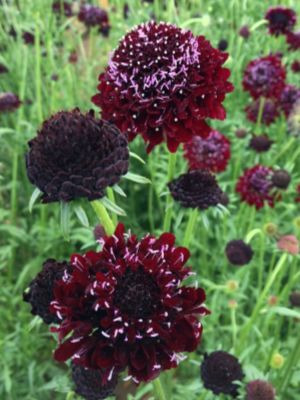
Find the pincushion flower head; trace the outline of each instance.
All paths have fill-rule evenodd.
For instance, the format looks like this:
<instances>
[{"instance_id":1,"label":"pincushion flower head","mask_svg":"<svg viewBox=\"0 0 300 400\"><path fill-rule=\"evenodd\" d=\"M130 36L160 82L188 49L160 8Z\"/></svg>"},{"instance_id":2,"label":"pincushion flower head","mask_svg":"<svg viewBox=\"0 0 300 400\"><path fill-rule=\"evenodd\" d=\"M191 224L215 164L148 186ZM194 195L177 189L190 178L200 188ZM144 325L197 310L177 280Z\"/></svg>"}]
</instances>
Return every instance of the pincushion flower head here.
<instances>
[{"instance_id":1,"label":"pincushion flower head","mask_svg":"<svg viewBox=\"0 0 300 400\"><path fill-rule=\"evenodd\" d=\"M10 92L0 92L0 112L4 112L13 111L17 109L21 104L21 102L18 96Z\"/></svg>"},{"instance_id":2,"label":"pincushion flower head","mask_svg":"<svg viewBox=\"0 0 300 400\"><path fill-rule=\"evenodd\" d=\"M193 136L191 140L183 145L185 151L184 156L188 161L190 169L207 169L213 172L220 172L225 170L227 166L228 162L230 158L230 143L228 139L218 131L214 130L209 133L209 135L205 138L198 136Z\"/></svg>"},{"instance_id":3,"label":"pincushion flower head","mask_svg":"<svg viewBox=\"0 0 300 400\"><path fill-rule=\"evenodd\" d=\"M241 200L246 202L250 205L254 206L258 209L262 208L265 204L265 202L269 204L270 207L273 207L276 200L279 200L279 197L272 179L274 172L272 168L261 165L259 164L245 170L243 175L239 179L236 186L236 191L241 195Z\"/></svg>"},{"instance_id":4,"label":"pincushion flower head","mask_svg":"<svg viewBox=\"0 0 300 400\"><path fill-rule=\"evenodd\" d=\"M222 66L227 59L228 55L212 47L210 43L202 36L195 36L190 32L164 22L157 23L152 21L140 25L130 31L120 42L118 47L113 53L109 64L104 73L99 76L99 93L93 97L92 101L102 109L102 118L114 122L122 132L127 133L132 141L137 134L141 134L147 145L148 153L161 142L166 141L170 151L175 152L179 144L190 140L195 135L206 137L210 130L206 118L219 119L224 119L226 115L225 110L222 104L226 94L233 90L232 84L228 82L230 71Z\"/></svg>"},{"instance_id":5,"label":"pincushion flower head","mask_svg":"<svg viewBox=\"0 0 300 400\"><path fill-rule=\"evenodd\" d=\"M287 117L288 117L294 106L299 100L300 103L300 88L298 88L293 85L285 85L285 86L282 91L279 98L279 103L280 107L286 116Z\"/></svg>"},{"instance_id":6,"label":"pincushion flower head","mask_svg":"<svg viewBox=\"0 0 300 400\"><path fill-rule=\"evenodd\" d=\"M191 208L198 208L203 210L221 203L223 197L223 193L218 184L213 174L206 170L192 170L181 175L167 184L174 199L179 202L182 207Z\"/></svg>"},{"instance_id":7,"label":"pincushion flower head","mask_svg":"<svg viewBox=\"0 0 300 400\"><path fill-rule=\"evenodd\" d=\"M293 51L295 50L299 50L300 48L300 31L296 32L289 32L286 36L286 41L289 46L289 50Z\"/></svg>"},{"instance_id":8,"label":"pincushion flower head","mask_svg":"<svg viewBox=\"0 0 300 400\"><path fill-rule=\"evenodd\" d=\"M101 33L105 36L107 36L109 32L110 28L108 15L107 11L96 6L87 4L83 4L80 8L78 16L78 19L85 24L87 28L98 26L99 28L100 33Z\"/></svg>"},{"instance_id":9,"label":"pincushion flower head","mask_svg":"<svg viewBox=\"0 0 300 400\"><path fill-rule=\"evenodd\" d=\"M120 133L116 127L106 122L94 118L93 111L83 115L78 108L71 111L63 111L56 114L44 122L36 137L29 142L29 150L26 156L26 164L29 180L41 190L43 202L64 201L70 201L77 198L82 197L92 200L103 197L106 187L111 186L118 182L123 174L127 174L129 155L126 137Z\"/></svg>"},{"instance_id":10,"label":"pincushion flower head","mask_svg":"<svg viewBox=\"0 0 300 400\"><path fill-rule=\"evenodd\" d=\"M249 382L246 387L246 400L274 400L276 392L272 385L269 382L261 380L255 380L250 382Z\"/></svg>"},{"instance_id":11,"label":"pincushion flower head","mask_svg":"<svg viewBox=\"0 0 300 400\"><path fill-rule=\"evenodd\" d=\"M277 98L280 94L285 84L286 73L279 56L274 55L270 55L268 56L252 60L247 66L244 72L243 83L244 90L248 91L255 100L261 96L268 98Z\"/></svg>"},{"instance_id":12,"label":"pincushion flower head","mask_svg":"<svg viewBox=\"0 0 300 400\"><path fill-rule=\"evenodd\" d=\"M275 7L270 7L266 13L265 18L268 22L269 34L277 36L281 34L285 34L291 31L296 23L297 17L296 19L296 14L294 10L286 7L277 6Z\"/></svg>"},{"instance_id":13,"label":"pincushion flower head","mask_svg":"<svg viewBox=\"0 0 300 400\"><path fill-rule=\"evenodd\" d=\"M83 255L75 254L71 256L71 273L66 271L62 279L56 282L54 289L54 299L50 307L62 323L53 329L59 333L60 344L54 355L57 361L63 362L70 358L75 364L94 369L101 369L104 383L110 380L114 373L128 368L128 374L136 383L153 379L162 371L176 367L182 358L181 352L194 351L200 342L202 329L199 317L206 315L208 311L203 304L205 297L203 289L184 286L181 282L192 273L185 265L190 253L185 247L174 247L175 237L169 233L164 233L158 238L148 234L140 240L129 232L125 232L123 224L119 224L112 236L103 237L103 249L99 252L91 251Z\"/></svg>"},{"instance_id":14,"label":"pincushion flower head","mask_svg":"<svg viewBox=\"0 0 300 400\"><path fill-rule=\"evenodd\" d=\"M278 116L279 116L279 112L277 103L271 99L267 99L264 101L261 122L267 126L273 123ZM260 99L257 99L249 104L245 109L246 114L248 120L256 124L259 113L260 101Z\"/></svg>"}]
</instances>

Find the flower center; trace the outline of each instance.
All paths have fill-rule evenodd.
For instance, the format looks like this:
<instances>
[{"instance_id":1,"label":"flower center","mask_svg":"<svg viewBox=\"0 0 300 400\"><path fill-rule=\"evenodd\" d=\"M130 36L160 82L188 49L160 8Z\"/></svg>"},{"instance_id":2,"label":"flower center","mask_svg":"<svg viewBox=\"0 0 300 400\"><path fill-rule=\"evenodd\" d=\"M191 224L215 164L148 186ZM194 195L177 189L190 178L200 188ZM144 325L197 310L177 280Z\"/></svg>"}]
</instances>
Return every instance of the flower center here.
<instances>
[{"instance_id":1,"label":"flower center","mask_svg":"<svg viewBox=\"0 0 300 400\"><path fill-rule=\"evenodd\" d=\"M274 13L271 18L271 23L276 24L278 24L287 25L289 21L289 16L284 13L280 12L281 13Z\"/></svg>"},{"instance_id":2,"label":"flower center","mask_svg":"<svg viewBox=\"0 0 300 400\"><path fill-rule=\"evenodd\" d=\"M257 192L261 194L268 194L272 186L272 182L268 179L269 172L267 171L256 171L252 176L250 179L250 183L253 189Z\"/></svg>"},{"instance_id":3,"label":"flower center","mask_svg":"<svg viewBox=\"0 0 300 400\"><path fill-rule=\"evenodd\" d=\"M115 305L124 313L128 314L129 317L138 318L144 318L150 316L154 311L158 304L159 288L151 276L151 275L145 272L141 266L136 272L128 268L124 276L119 281L115 291L114 300Z\"/></svg>"}]
</instances>

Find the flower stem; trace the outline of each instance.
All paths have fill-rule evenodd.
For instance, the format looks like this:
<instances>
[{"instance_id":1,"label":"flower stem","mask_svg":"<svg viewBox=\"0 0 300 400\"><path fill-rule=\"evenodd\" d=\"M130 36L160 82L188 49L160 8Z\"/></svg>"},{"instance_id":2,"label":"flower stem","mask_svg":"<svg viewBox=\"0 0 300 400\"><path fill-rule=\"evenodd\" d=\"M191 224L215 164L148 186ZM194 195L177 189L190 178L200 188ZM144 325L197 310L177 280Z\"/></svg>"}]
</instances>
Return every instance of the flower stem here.
<instances>
[{"instance_id":1,"label":"flower stem","mask_svg":"<svg viewBox=\"0 0 300 400\"><path fill-rule=\"evenodd\" d=\"M285 390L287 386L288 385L293 372L293 367L297 364L297 360L299 360L300 350L300 335L298 335L298 339L296 341L293 351L290 352L289 358L286 364L286 367L284 371L284 375L282 379L281 383L279 386L281 389L282 398L285 398Z\"/></svg>"},{"instance_id":2,"label":"flower stem","mask_svg":"<svg viewBox=\"0 0 300 400\"><path fill-rule=\"evenodd\" d=\"M269 277L263 291L261 293L253 310L252 314L247 322L241 331L239 345L237 353L239 354L244 347L245 340L247 340L250 329L253 327L258 316L260 310L265 298L269 291L277 276L280 272L286 261L287 257L287 253L284 253L279 260L277 264L272 272Z\"/></svg>"},{"instance_id":3,"label":"flower stem","mask_svg":"<svg viewBox=\"0 0 300 400\"><path fill-rule=\"evenodd\" d=\"M172 198L171 194L169 193L167 197L166 204L165 218L164 219L163 228L164 232L169 231L171 226L172 210L173 201ZM170 153L169 156L168 172L167 179L169 183L172 179L173 179L175 171L176 161L176 153Z\"/></svg>"},{"instance_id":4,"label":"flower stem","mask_svg":"<svg viewBox=\"0 0 300 400\"><path fill-rule=\"evenodd\" d=\"M115 225L111 219L106 209L103 205L100 200L95 200L90 202L101 224L102 224L107 235L111 235L113 234L115 229Z\"/></svg>"},{"instance_id":5,"label":"flower stem","mask_svg":"<svg viewBox=\"0 0 300 400\"><path fill-rule=\"evenodd\" d=\"M184 247L188 247L189 244L192 237L196 221L197 220L198 210L197 208L190 210L189 217L185 232L183 241L183 245Z\"/></svg>"},{"instance_id":6,"label":"flower stem","mask_svg":"<svg viewBox=\"0 0 300 400\"><path fill-rule=\"evenodd\" d=\"M111 187L108 187L107 190L107 194L110 201L114 204L116 204L115 197L113 190ZM115 226L116 224L117 226L117 216L116 214L112 214L112 220Z\"/></svg>"},{"instance_id":7,"label":"flower stem","mask_svg":"<svg viewBox=\"0 0 300 400\"><path fill-rule=\"evenodd\" d=\"M256 123L255 132L258 133L259 133L262 120L263 112L265 103L265 99L264 97L260 97L259 102L259 106L258 115Z\"/></svg>"},{"instance_id":8,"label":"flower stem","mask_svg":"<svg viewBox=\"0 0 300 400\"><path fill-rule=\"evenodd\" d=\"M153 387L155 395L155 400L166 400L166 398L162 384L159 377L153 381Z\"/></svg>"}]
</instances>

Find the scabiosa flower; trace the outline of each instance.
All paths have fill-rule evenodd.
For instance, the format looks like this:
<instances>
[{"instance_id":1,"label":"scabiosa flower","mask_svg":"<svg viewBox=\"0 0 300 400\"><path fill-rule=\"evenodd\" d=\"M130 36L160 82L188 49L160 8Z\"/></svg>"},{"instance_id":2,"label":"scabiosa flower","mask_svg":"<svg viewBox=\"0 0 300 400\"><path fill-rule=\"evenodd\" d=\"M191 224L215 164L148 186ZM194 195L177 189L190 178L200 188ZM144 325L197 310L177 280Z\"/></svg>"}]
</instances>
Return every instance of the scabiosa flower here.
<instances>
[{"instance_id":1,"label":"scabiosa flower","mask_svg":"<svg viewBox=\"0 0 300 400\"><path fill-rule=\"evenodd\" d=\"M261 120L261 122L267 126L274 122L277 117L279 116L279 112L277 104L272 100L270 99L266 99L263 106L263 110ZM246 106L245 110L247 117L248 120L254 123L256 123L258 118L260 102L260 98L251 103L247 106Z\"/></svg>"},{"instance_id":2,"label":"scabiosa flower","mask_svg":"<svg viewBox=\"0 0 300 400\"><path fill-rule=\"evenodd\" d=\"M226 352L222 351L216 351L209 354L210 355L205 355L204 360L201 365L201 377L205 388L212 391L213 393L217 395L221 393L228 394L235 398L238 394L238 385L233 381L238 381L242 380L244 376L240 363L236 357Z\"/></svg>"},{"instance_id":3,"label":"scabiosa flower","mask_svg":"<svg viewBox=\"0 0 300 400\"><path fill-rule=\"evenodd\" d=\"M232 240L227 243L225 250L225 253L229 262L234 265L241 266L248 264L251 260L253 256L253 251L250 245L246 244L243 240Z\"/></svg>"},{"instance_id":4,"label":"scabiosa flower","mask_svg":"<svg viewBox=\"0 0 300 400\"><path fill-rule=\"evenodd\" d=\"M189 142L184 144L184 149L185 151L184 156L188 161L190 169L207 169L213 172L220 172L225 170L228 162L230 158L230 143L228 139L223 135L219 132L214 130L210 132L206 139L199 136L194 136Z\"/></svg>"},{"instance_id":5,"label":"scabiosa flower","mask_svg":"<svg viewBox=\"0 0 300 400\"><path fill-rule=\"evenodd\" d=\"M299 60L295 60L291 65L291 70L295 73L296 73L300 72L300 62Z\"/></svg>"},{"instance_id":6,"label":"scabiosa flower","mask_svg":"<svg viewBox=\"0 0 300 400\"><path fill-rule=\"evenodd\" d=\"M299 242L296 236L292 235L283 235L285 236L281 236L278 241L277 244L278 249L288 252L290 254L291 254L295 255L299 253Z\"/></svg>"},{"instance_id":7,"label":"scabiosa flower","mask_svg":"<svg viewBox=\"0 0 300 400\"><path fill-rule=\"evenodd\" d=\"M190 32L164 22L158 23L152 21L145 24L141 24L132 30L123 38L114 52L108 67L99 77L99 93L92 98L93 102L101 108L103 118L114 122L122 132L127 132L131 141L139 132L148 145L147 152L151 151L153 147L166 140L169 150L175 152L179 144L190 140L194 135L205 136L209 133L210 129L204 119L209 118L224 119L226 115L225 110L222 105L225 95L233 90L232 84L227 81L231 71L222 67L228 55L213 48L203 36L196 37Z\"/></svg>"},{"instance_id":8,"label":"scabiosa flower","mask_svg":"<svg viewBox=\"0 0 300 400\"><path fill-rule=\"evenodd\" d=\"M289 32L286 36L286 41L289 46L289 50L296 50L300 49L300 31L296 32Z\"/></svg>"},{"instance_id":9,"label":"scabiosa flower","mask_svg":"<svg viewBox=\"0 0 300 400\"><path fill-rule=\"evenodd\" d=\"M75 386L75 392L79 395L83 397L87 400L100 400L105 399L113 394L118 381L118 374L113 374L109 382L102 384L103 377L100 369L89 369L76 364L72 362L72 378L74 382Z\"/></svg>"},{"instance_id":10,"label":"scabiosa flower","mask_svg":"<svg viewBox=\"0 0 300 400\"><path fill-rule=\"evenodd\" d=\"M249 147L253 149L257 152L259 153L268 151L274 142L270 139L269 138L267 134L262 134L260 135L253 135L250 141L249 146Z\"/></svg>"},{"instance_id":11,"label":"scabiosa flower","mask_svg":"<svg viewBox=\"0 0 300 400\"><path fill-rule=\"evenodd\" d=\"M59 14L64 14L65 17L71 17L73 14L72 10L72 6L70 3L63 1L64 2L59 1L55 1L54 3L53 1L52 8L53 12Z\"/></svg>"},{"instance_id":12,"label":"scabiosa flower","mask_svg":"<svg viewBox=\"0 0 300 400\"><path fill-rule=\"evenodd\" d=\"M85 24L87 28L89 28L97 26L99 27L99 31L105 36L107 36L109 32L110 27L109 24L108 14L107 14L106 10L105 10L93 5L92 5L85 4L80 7L80 10L78 16L79 20Z\"/></svg>"},{"instance_id":13,"label":"scabiosa flower","mask_svg":"<svg viewBox=\"0 0 300 400\"><path fill-rule=\"evenodd\" d=\"M284 68L279 57L275 55L270 55L268 56L252 60L247 66L244 72L243 83L244 90L249 91L252 97L256 99L262 96L269 98L272 97L277 98L280 94L285 84L286 73Z\"/></svg>"},{"instance_id":14,"label":"scabiosa flower","mask_svg":"<svg viewBox=\"0 0 300 400\"><path fill-rule=\"evenodd\" d=\"M273 207L276 200L278 200L278 197L274 191L274 186L271 179L273 174L273 169L265 166L259 165L255 165L255 166L245 170L244 174L240 177L236 186L236 191L240 194L242 201L246 202L250 205L254 205L258 209L262 208L266 201L270 207Z\"/></svg>"},{"instance_id":15,"label":"scabiosa flower","mask_svg":"<svg viewBox=\"0 0 300 400\"><path fill-rule=\"evenodd\" d=\"M292 30L296 22L296 14L294 10L286 7L276 6L278 7L273 7L269 8L269 9L265 15L265 19L268 20L269 26L268 24L269 34L277 36L281 34L286 34Z\"/></svg>"},{"instance_id":16,"label":"scabiosa flower","mask_svg":"<svg viewBox=\"0 0 300 400\"><path fill-rule=\"evenodd\" d=\"M168 183L171 194L174 199L179 202L182 207L193 208L198 208L203 210L216 205L221 202L222 191L218 185L214 176L208 170L193 170L179 176L179 177Z\"/></svg>"},{"instance_id":17,"label":"scabiosa flower","mask_svg":"<svg viewBox=\"0 0 300 400\"><path fill-rule=\"evenodd\" d=\"M245 39L248 39L250 35L251 34L248 26L246 25L245 25L241 27L239 31L239 35Z\"/></svg>"},{"instance_id":18,"label":"scabiosa flower","mask_svg":"<svg viewBox=\"0 0 300 400\"><path fill-rule=\"evenodd\" d=\"M291 293L289 297L289 300L292 306L296 307L300 307L300 291L295 291Z\"/></svg>"},{"instance_id":19,"label":"scabiosa flower","mask_svg":"<svg viewBox=\"0 0 300 400\"><path fill-rule=\"evenodd\" d=\"M241 129L237 129L235 133L235 136L240 139L242 139L246 137L248 133L246 129L240 128Z\"/></svg>"},{"instance_id":20,"label":"scabiosa flower","mask_svg":"<svg viewBox=\"0 0 300 400\"><path fill-rule=\"evenodd\" d=\"M275 398L275 390L271 384L269 382L261 380L256 380L249 382L246 387L246 400L274 400Z\"/></svg>"},{"instance_id":21,"label":"scabiosa flower","mask_svg":"<svg viewBox=\"0 0 300 400\"><path fill-rule=\"evenodd\" d=\"M25 44L34 44L35 39L34 35L30 32L24 32L22 35L22 37L24 41Z\"/></svg>"},{"instance_id":22,"label":"scabiosa flower","mask_svg":"<svg viewBox=\"0 0 300 400\"><path fill-rule=\"evenodd\" d=\"M127 173L129 160L129 153L126 139L115 126L103 121L95 119L93 111L83 115L78 108L71 111L63 111L54 115L44 122L36 137L29 142L29 151L26 156L26 167L29 180L43 192L42 198L43 202L68 201L81 197L85 197L91 200L103 197L106 187L112 186L119 181L121 176Z\"/></svg>"},{"instance_id":23,"label":"scabiosa flower","mask_svg":"<svg viewBox=\"0 0 300 400\"><path fill-rule=\"evenodd\" d=\"M205 294L203 289L183 286L182 281L192 273L185 265L189 257L189 251L183 247L174 247L175 237L169 233L163 233L158 239L148 234L139 241L136 236L125 232L123 224L119 224L116 229L114 235L103 238L103 249L99 252L90 251L84 255L75 254L71 256L72 270L56 283L54 290L54 300L51 304L52 311L61 319L61 325L53 330L59 333L60 344L54 355L57 361L63 362L72 357L73 363L89 368L100 369L103 376L102 383L109 382L113 374L127 368L130 377L137 383L155 378L161 371L176 367L182 356L178 353L194 351L198 345L201 337L202 326L197 317L207 315L208 311L204 306Z\"/></svg>"},{"instance_id":24,"label":"scabiosa flower","mask_svg":"<svg viewBox=\"0 0 300 400\"><path fill-rule=\"evenodd\" d=\"M14 94L10 92L0 92L0 112L14 111L15 110L21 105L21 102L17 95Z\"/></svg>"},{"instance_id":25,"label":"scabiosa flower","mask_svg":"<svg viewBox=\"0 0 300 400\"><path fill-rule=\"evenodd\" d=\"M225 51L227 49L228 45L228 43L226 39L221 39L218 43L218 49L221 51Z\"/></svg>"},{"instance_id":26,"label":"scabiosa flower","mask_svg":"<svg viewBox=\"0 0 300 400\"><path fill-rule=\"evenodd\" d=\"M41 317L46 324L54 323L58 323L59 321L58 317L55 314L51 313L49 309L51 301L54 299L53 290L54 284L56 280L60 280L63 275L65 270L69 270L69 265L66 261L60 262L53 259L49 259L44 262L42 271L33 279L29 286L29 288L23 295L24 301L29 303L32 308L31 312L33 315L37 315Z\"/></svg>"},{"instance_id":27,"label":"scabiosa flower","mask_svg":"<svg viewBox=\"0 0 300 400\"><path fill-rule=\"evenodd\" d=\"M7 73L9 70L8 69L4 64L0 63L0 74L5 73Z\"/></svg>"},{"instance_id":28,"label":"scabiosa flower","mask_svg":"<svg viewBox=\"0 0 300 400\"><path fill-rule=\"evenodd\" d=\"M274 171L271 179L274 186L280 189L287 189L291 180L291 177L287 170L279 169Z\"/></svg>"},{"instance_id":29,"label":"scabiosa flower","mask_svg":"<svg viewBox=\"0 0 300 400\"><path fill-rule=\"evenodd\" d=\"M300 89L292 85L287 84L283 89L280 95L279 99L279 103L280 107L287 117L288 117L293 107L296 103L298 101L300 101Z\"/></svg>"}]
</instances>

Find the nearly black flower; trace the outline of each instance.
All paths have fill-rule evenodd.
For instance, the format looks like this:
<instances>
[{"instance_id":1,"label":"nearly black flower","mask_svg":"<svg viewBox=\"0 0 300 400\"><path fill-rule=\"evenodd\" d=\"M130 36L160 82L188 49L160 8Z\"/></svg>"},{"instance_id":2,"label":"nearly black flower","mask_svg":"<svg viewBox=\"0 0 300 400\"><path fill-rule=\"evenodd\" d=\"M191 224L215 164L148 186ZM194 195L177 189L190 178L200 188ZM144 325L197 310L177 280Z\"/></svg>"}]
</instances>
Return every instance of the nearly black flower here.
<instances>
[{"instance_id":1,"label":"nearly black flower","mask_svg":"<svg viewBox=\"0 0 300 400\"><path fill-rule=\"evenodd\" d=\"M54 300L51 304L51 309L61 320L60 326L51 330L58 332L60 343L54 355L57 361L63 362L72 357L73 363L93 369L101 369L104 384L114 372L128 368L128 375L137 383L155 378L161 371L176 367L181 359L180 353L194 351L200 343L202 328L199 318L209 312L204 306L205 294L203 289L184 286L182 281L192 273L185 265L189 257L189 249L174 246L175 236L170 233L164 233L158 238L148 234L139 241L135 235L125 231L123 225L119 224L112 236L105 236L102 241L103 245L101 252L90 251L83 255L75 254L71 256L71 271L61 280L56 282L54 289Z\"/></svg>"},{"instance_id":2,"label":"nearly black flower","mask_svg":"<svg viewBox=\"0 0 300 400\"><path fill-rule=\"evenodd\" d=\"M277 55L270 55L268 56L252 60L247 66L244 72L243 83L244 90L249 91L252 97L256 99L262 96L269 98L278 98L285 84L286 73L280 59Z\"/></svg>"},{"instance_id":3,"label":"nearly black flower","mask_svg":"<svg viewBox=\"0 0 300 400\"><path fill-rule=\"evenodd\" d=\"M209 354L210 355L205 355L204 360L201 365L201 377L205 388L212 391L213 393L217 395L221 393L228 394L235 398L238 394L238 385L233 381L238 381L242 380L244 376L240 363L236 357L226 352L222 351L216 351Z\"/></svg>"},{"instance_id":4,"label":"nearly black flower","mask_svg":"<svg viewBox=\"0 0 300 400\"><path fill-rule=\"evenodd\" d=\"M7 73L9 70L8 69L4 64L0 63L0 74L5 73Z\"/></svg>"},{"instance_id":5,"label":"nearly black flower","mask_svg":"<svg viewBox=\"0 0 300 400\"><path fill-rule=\"evenodd\" d=\"M299 73L300 71L300 62L299 60L295 60L291 65L291 70L295 73Z\"/></svg>"},{"instance_id":6,"label":"nearly black flower","mask_svg":"<svg viewBox=\"0 0 300 400\"><path fill-rule=\"evenodd\" d=\"M256 380L249 382L246 387L246 400L274 400L275 398L275 390L271 384L269 382L261 380Z\"/></svg>"},{"instance_id":7,"label":"nearly black flower","mask_svg":"<svg viewBox=\"0 0 300 400\"><path fill-rule=\"evenodd\" d=\"M239 35L245 39L248 39L251 33L248 26L246 25L245 25L241 27L239 31Z\"/></svg>"},{"instance_id":8,"label":"nearly black flower","mask_svg":"<svg viewBox=\"0 0 300 400\"><path fill-rule=\"evenodd\" d=\"M79 365L76 365L73 361L71 365L72 369L72 378L74 382L75 386L75 392L87 400L100 400L105 399L113 394L116 386L118 382L118 373L112 373L109 380L108 379L104 385L102 381L103 377L100 369L89 369Z\"/></svg>"},{"instance_id":9,"label":"nearly black flower","mask_svg":"<svg viewBox=\"0 0 300 400\"><path fill-rule=\"evenodd\" d=\"M291 293L289 297L289 300L292 306L296 307L300 307L300 291L295 291Z\"/></svg>"},{"instance_id":10,"label":"nearly black flower","mask_svg":"<svg viewBox=\"0 0 300 400\"><path fill-rule=\"evenodd\" d=\"M286 34L292 30L297 20L295 11L290 8L278 6L269 8L265 15L265 18L268 22L268 26L270 34L277 36L281 34Z\"/></svg>"},{"instance_id":11,"label":"nearly black flower","mask_svg":"<svg viewBox=\"0 0 300 400\"><path fill-rule=\"evenodd\" d=\"M250 141L249 146L249 147L253 149L257 152L259 153L261 152L265 152L269 150L274 142L269 138L267 134L263 134L259 135L253 135Z\"/></svg>"},{"instance_id":12,"label":"nearly black flower","mask_svg":"<svg viewBox=\"0 0 300 400\"><path fill-rule=\"evenodd\" d=\"M15 110L21 105L21 102L17 95L14 94L10 92L0 92L0 112L14 111Z\"/></svg>"},{"instance_id":13,"label":"nearly black flower","mask_svg":"<svg viewBox=\"0 0 300 400\"><path fill-rule=\"evenodd\" d=\"M181 175L177 178L170 182L168 184L172 197L184 207L193 208L206 209L212 206L215 206L221 202L222 191L218 185L216 180L213 174L206 170L192 170Z\"/></svg>"},{"instance_id":14,"label":"nearly black flower","mask_svg":"<svg viewBox=\"0 0 300 400\"><path fill-rule=\"evenodd\" d=\"M94 27L96 26L99 27L99 31L104 35L102 36L108 36L110 28L108 15L107 11L96 6L87 4L83 4L80 8L78 16L78 19L85 24L87 28Z\"/></svg>"},{"instance_id":15,"label":"nearly black flower","mask_svg":"<svg viewBox=\"0 0 300 400\"><path fill-rule=\"evenodd\" d=\"M272 178L272 182L274 185L276 187L280 189L287 189L291 180L291 176L290 175L287 171L282 169L278 169L273 172Z\"/></svg>"},{"instance_id":16,"label":"nearly black flower","mask_svg":"<svg viewBox=\"0 0 300 400\"><path fill-rule=\"evenodd\" d=\"M209 133L210 129L205 120L209 118L224 120L226 113L222 104L226 94L233 90L232 84L228 82L230 71L222 66L229 55L213 48L203 36L195 36L190 32L164 22L157 23L153 21L140 25L131 30L120 42L118 47L113 53L109 64L104 73L99 76L99 93L92 98L93 102L101 108L102 117L115 123L123 133L127 132L131 141L140 133L148 146L148 153L154 147L165 140L170 151L175 152L180 143L189 141L194 135L205 136Z\"/></svg>"},{"instance_id":17,"label":"nearly black flower","mask_svg":"<svg viewBox=\"0 0 300 400\"><path fill-rule=\"evenodd\" d=\"M253 251L250 245L246 244L243 240L232 240L227 243L225 250L225 253L229 262L234 265L242 266L243 265L248 264L251 260L253 256Z\"/></svg>"},{"instance_id":18,"label":"nearly black flower","mask_svg":"<svg viewBox=\"0 0 300 400\"><path fill-rule=\"evenodd\" d=\"M218 43L218 49L221 51L226 51L227 47L228 47L228 43L226 39L221 39Z\"/></svg>"},{"instance_id":19,"label":"nearly black flower","mask_svg":"<svg viewBox=\"0 0 300 400\"><path fill-rule=\"evenodd\" d=\"M68 112L63 111L56 114L44 122L36 137L29 142L29 151L26 156L26 164L29 180L43 192L42 202L65 201L70 201L79 197L86 197L90 201L104 196L106 187L112 186L119 181L121 176L127 173L129 161L129 155L126 137L121 134L117 128L106 122L94 118L93 111L83 115L78 108Z\"/></svg>"},{"instance_id":20,"label":"nearly black flower","mask_svg":"<svg viewBox=\"0 0 300 400\"><path fill-rule=\"evenodd\" d=\"M23 297L24 301L28 302L32 308L31 312L33 315L37 315L41 317L46 324L55 323L59 322L59 318L55 314L51 313L49 309L51 301L54 299L53 288L56 280L60 280L63 276L65 271L68 271L70 267L68 263L64 261L63 262L59 262L53 259L49 259L44 262L42 271L33 279L29 286L28 290L24 292Z\"/></svg>"}]
</instances>

